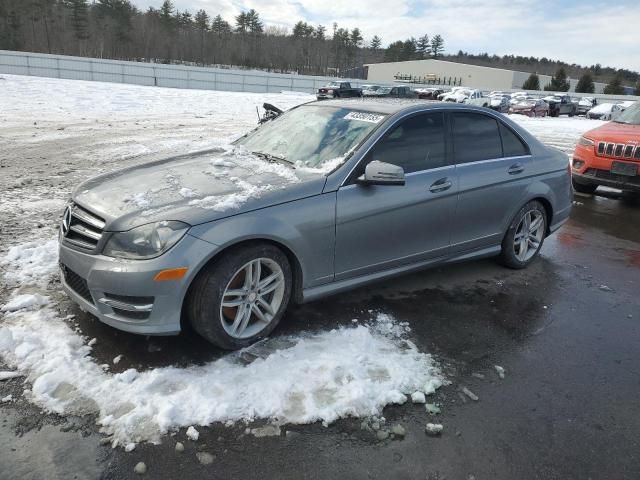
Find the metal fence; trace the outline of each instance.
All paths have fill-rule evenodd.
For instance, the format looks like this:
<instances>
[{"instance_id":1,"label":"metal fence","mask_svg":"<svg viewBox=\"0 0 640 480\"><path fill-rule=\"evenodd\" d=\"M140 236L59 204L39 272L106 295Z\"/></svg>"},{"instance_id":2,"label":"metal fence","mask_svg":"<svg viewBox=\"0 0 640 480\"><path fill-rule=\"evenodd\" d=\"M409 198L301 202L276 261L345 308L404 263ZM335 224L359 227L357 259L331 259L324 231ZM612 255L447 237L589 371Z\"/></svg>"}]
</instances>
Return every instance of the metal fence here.
<instances>
[{"instance_id":1,"label":"metal fence","mask_svg":"<svg viewBox=\"0 0 640 480\"><path fill-rule=\"evenodd\" d=\"M84 80L179 88L265 93L277 93L283 91L294 91L312 93L335 77L305 76L290 74L278 74L261 71L158 64L32 53L0 50L0 73L80 80ZM340 79L351 82L354 87L367 82L355 79Z\"/></svg>"}]
</instances>

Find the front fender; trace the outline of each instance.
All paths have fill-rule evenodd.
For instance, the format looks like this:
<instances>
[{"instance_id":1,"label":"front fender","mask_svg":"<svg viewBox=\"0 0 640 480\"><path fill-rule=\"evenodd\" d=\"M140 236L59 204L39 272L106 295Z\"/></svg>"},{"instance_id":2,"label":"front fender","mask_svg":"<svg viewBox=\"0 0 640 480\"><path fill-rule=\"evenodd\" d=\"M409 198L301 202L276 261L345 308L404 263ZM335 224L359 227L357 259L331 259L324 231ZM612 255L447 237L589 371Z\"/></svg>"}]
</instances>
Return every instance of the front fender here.
<instances>
[{"instance_id":1,"label":"front fender","mask_svg":"<svg viewBox=\"0 0 640 480\"><path fill-rule=\"evenodd\" d=\"M218 246L217 253L244 241L257 240L267 240L283 246L294 254L301 267L303 289L332 281L334 272L335 210L336 193L331 192L226 218L196 226L189 231L190 235Z\"/></svg>"}]
</instances>

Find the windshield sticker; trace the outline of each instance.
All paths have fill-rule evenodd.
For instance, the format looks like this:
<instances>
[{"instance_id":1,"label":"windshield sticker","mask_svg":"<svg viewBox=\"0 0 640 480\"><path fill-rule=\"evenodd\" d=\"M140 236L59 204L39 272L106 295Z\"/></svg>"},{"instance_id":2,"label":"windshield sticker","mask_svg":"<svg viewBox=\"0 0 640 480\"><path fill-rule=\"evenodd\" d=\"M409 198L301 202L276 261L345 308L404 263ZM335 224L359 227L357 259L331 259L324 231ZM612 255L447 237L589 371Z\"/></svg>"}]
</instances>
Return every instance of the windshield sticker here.
<instances>
[{"instance_id":1,"label":"windshield sticker","mask_svg":"<svg viewBox=\"0 0 640 480\"><path fill-rule=\"evenodd\" d=\"M347 114L343 119L350 120L356 120L363 121L371 123L379 123L384 117L383 115L372 113L356 112L354 111Z\"/></svg>"}]
</instances>

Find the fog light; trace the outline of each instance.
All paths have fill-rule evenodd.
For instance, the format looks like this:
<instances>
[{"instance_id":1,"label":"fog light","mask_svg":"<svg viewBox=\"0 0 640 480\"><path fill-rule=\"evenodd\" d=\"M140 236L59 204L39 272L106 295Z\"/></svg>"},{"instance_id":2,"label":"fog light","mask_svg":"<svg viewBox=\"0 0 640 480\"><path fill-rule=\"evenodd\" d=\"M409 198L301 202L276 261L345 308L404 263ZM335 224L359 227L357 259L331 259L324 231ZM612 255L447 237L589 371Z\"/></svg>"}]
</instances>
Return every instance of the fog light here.
<instances>
[{"instance_id":1,"label":"fog light","mask_svg":"<svg viewBox=\"0 0 640 480\"><path fill-rule=\"evenodd\" d=\"M585 165L585 162L581 160L575 159L573 159L573 168L577 170L581 168Z\"/></svg>"}]
</instances>

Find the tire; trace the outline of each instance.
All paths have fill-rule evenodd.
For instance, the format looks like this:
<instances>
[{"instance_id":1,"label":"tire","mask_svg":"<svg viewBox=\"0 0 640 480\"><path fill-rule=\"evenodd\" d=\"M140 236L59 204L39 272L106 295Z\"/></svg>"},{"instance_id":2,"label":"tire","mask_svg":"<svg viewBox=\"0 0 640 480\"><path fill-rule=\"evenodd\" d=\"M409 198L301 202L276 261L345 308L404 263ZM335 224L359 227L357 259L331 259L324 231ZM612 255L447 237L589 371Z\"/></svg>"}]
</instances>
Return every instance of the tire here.
<instances>
[{"instance_id":1,"label":"tire","mask_svg":"<svg viewBox=\"0 0 640 480\"><path fill-rule=\"evenodd\" d=\"M526 267L535 260L543 244L547 229L547 215L544 206L538 201L531 201L522 207L515 216L504 237L502 243L502 250L498 259L501 264L509 268L516 269L522 269ZM532 226L536 225L535 231L532 233L530 228L526 226L528 224ZM526 231L529 233L524 238L522 234Z\"/></svg>"},{"instance_id":2,"label":"tire","mask_svg":"<svg viewBox=\"0 0 640 480\"><path fill-rule=\"evenodd\" d=\"M572 179L572 184L574 191L581 193L588 194L593 194L596 190L598 185L590 184L583 184L579 183L574 179Z\"/></svg>"},{"instance_id":3,"label":"tire","mask_svg":"<svg viewBox=\"0 0 640 480\"><path fill-rule=\"evenodd\" d=\"M186 310L187 319L196 332L213 344L224 349L233 350L245 347L269 335L275 328L281 319L290 300L292 288L292 270L286 255L274 245L259 243L232 249L203 269L194 280L186 300ZM251 280L250 273L255 280L257 271L262 282L272 277L272 281L260 287L260 283ZM270 291L260 295L260 288ZM223 306L223 299L230 305ZM259 270L255 262L260 264Z\"/></svg>"}]
</instances>

